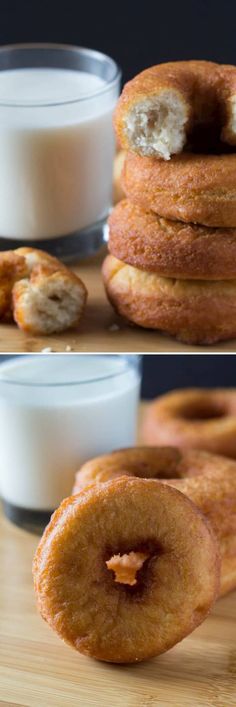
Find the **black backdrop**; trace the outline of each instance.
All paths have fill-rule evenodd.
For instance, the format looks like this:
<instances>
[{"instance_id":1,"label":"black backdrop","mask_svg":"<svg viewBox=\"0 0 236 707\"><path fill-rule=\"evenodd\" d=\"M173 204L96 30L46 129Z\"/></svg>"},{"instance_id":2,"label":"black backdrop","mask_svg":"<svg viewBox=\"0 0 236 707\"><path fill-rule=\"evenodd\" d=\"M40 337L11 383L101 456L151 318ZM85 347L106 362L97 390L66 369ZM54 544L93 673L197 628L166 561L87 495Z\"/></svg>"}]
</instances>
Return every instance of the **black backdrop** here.
<instances>
[{"instance_id":1,"label":"black backdrop","mask_svg":"<svg viewBox=\"0 0 236 707\"><path fill-rule=\"evenodd\" d=\"M196 387L236 387L236 354L230 355L214 355L210 354L202 355L178 355L161 354L157 355L144 355L142 360L143 372L142 397L147 400L174 388ZM0 363L11 356L0 354Z\"/></svg>"},{"instance_id":2,"label":"black backdrop","mask_svg":"<svg viewBox=\"0 0 236 707\"><path fill-rule=\"evenodd\" d=\"M160 61L195 58L205 58L227 63L236 63L235 31L236 17L236 0L158 0L120 0L116 2L110 0L0 0L0 44L15 42L46 41L73 43L102 50L114 57L123 69L123 76L126 80L142 69Z\"/></svg>"}]
</instances>

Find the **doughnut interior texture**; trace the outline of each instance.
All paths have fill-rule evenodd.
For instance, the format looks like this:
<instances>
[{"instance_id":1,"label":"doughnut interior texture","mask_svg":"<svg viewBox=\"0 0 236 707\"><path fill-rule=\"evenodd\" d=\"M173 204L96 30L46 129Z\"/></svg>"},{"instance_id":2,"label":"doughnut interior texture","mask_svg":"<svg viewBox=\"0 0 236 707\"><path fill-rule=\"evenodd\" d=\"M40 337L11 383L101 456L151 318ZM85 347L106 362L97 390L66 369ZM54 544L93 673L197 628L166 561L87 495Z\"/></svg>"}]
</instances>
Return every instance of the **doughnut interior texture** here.
<instances>
[{"instance_id":1,"label":"doughnut interior texture","mask_svg":"<svg viewBox=\"0 0 236 707\"><path fill-rule=\"evenodd\" d=\"M77 495L64 500L53 516L41 539L34 561L34 579L39 609L43 617L62 638L80 652L100 660L119 663L137 662L158 655L175 645L205 619L219 591L219 560L217 544L210 525L197 507L183 494L175 489L151 480L123 477L116 480L93 486ZM112 568L108 563L113 557L128 555L133 552L146 555L143 564L137 571L137 580L135 584L118 581Z\"/></svg>"},{"instance_id":2,"label":"doughnut interior texture","mask_svg":"<svg viewBox=\"0 0 236 707\"><path fill-rule=\"evenodd\" d=\"M166 483L177 488L194 502L210 522L218 541L221 560L221 574L220 595L236 588L236 465L235 461L213 454L197 450L186 450L174 447L151 447L140 447L121 450L90 460L77 472L73 492L76 493L93 484L99 484L125 475L132 478L154 479L159 483Z\"/></svg>"},{"instance_id":3,"label":"doughnut interior texture","mask_svg":"<svg viewBox=\"0 0 236 707\"><path fill-rule=\"evenodd\" d=\"M134 151L141 155L158 157L167 160L174 154L180 153L197 128L204 126L208 129L208 136L212 131L212 126L218 134L219 139L231 145L236 145L236 67L228 65L222 65L205 61L185 61L166 63L151 67L142 72L125 85L117 106L115 117L116 133L122 148Z\"/></svg>"}]
</instances>

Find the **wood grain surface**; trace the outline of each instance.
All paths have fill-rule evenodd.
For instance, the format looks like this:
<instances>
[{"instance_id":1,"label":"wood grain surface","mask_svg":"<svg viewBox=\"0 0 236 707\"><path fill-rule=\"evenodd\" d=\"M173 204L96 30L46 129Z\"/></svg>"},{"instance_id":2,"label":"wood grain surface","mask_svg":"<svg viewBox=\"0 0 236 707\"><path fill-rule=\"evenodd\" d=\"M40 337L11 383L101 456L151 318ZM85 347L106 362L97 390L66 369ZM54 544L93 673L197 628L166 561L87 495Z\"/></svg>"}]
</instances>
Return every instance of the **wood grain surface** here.
<instances>
[{"instance_id":1,"label":"wood grain surface","mask_svg":"<svg viewBox=\"0 0 236 707\"><path fill-rule=\"evenodd\" d=\"M79 266L73 268L83 280L88 290L89 295L85 314L78 330L44 337L32 337L25 334L18 329L16 325L0 324L0 353L17 352L21 353L38 352L45 348L49 347L56 352L64 352L68 346L75 352L180 352L231 352L236 351L236 341L225 342L210 346L187 346L161 333L128 325L122 319L115 315L114 311L106 298L100 272L102 260L105 256L105 249L97 256L80 262ZM111 330L114 324L119 327L115 330Z\"/></svg>"},{"instance_id":2,"label":"wood grain surface","mask_svg":"<svg viewBox=\"0 0 236 707\"><path fill-rule=\"evenodd\" d=\"M14 526L0 514L0 705L7 707L73 707L236 707L236 591L218 601L210 617L192 634L166 654L139 665L119 666L97 662L80 655L63 643L41 618L36 611L31 572L32 559L39 538Z\"/></svg>"}]
</instances>

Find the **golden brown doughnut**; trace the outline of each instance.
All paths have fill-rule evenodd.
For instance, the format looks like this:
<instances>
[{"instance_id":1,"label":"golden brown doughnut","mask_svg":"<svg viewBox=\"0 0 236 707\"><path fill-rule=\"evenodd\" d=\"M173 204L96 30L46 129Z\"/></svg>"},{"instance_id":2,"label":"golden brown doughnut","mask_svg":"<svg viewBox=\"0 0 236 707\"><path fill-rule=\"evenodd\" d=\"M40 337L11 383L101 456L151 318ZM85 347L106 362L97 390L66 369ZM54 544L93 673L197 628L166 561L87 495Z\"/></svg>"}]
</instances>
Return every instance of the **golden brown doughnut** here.
<instances>
[{"instance_id":1,"label":"golden brown doughnut","mask_svg":"<svg viewBox=\"0 0 236 707\"><path fill-rule=\"evenodd\" d=\"M220 155L203 155L186 153L173 157L169 163L163 161L128 153L126 158L122 176L122 181L125 193L130 200L147 210L151 210L164 218L201 224L206 226L223 228L236 227L236 154Z\"/></svg>"},{"instance_id":2,"label":"golden brown doughnut","mask_svg":"<svg viewBox=\"0 0 236 707\"><path fill-rule=\"evenodd\" d=\"M236 278L236 229L216 229L164 219L151 212L142 208L128 200L122 200L113 210L108 220L109 228L109 238L108 247L111 254L126 263L149 272L154 272L165 277L219 280L231 278Z\"/></svg>"},{"instance_id":3,"label":"golden brown doughnut","mask_svg":"<svg viewBox=\"0 0 236 707\"><path fill-rule=\"evenodd\" d=\"M142 436L145 444L170 445L188 448L203 449L207 451L236 459L236 389L206 389L194 389L175 390L161 396L148 405L144 414Z\"/></svg>"},{"instance_id":4,"label":"golden brown doughnut","mask_svg":"<svg viewBox=\"0 0 236 707\"><path fill-rule=\"evenodd\" d=\"M19 327L28 333L41 335L59 332L78 325L86 303L87 293L85 286L80 279L57 259L38 249L24 247L0 254L0 318L4 321L14 318Z\"/></svg>"},{"instance_id":5,"label":"golden brown doughnut","mask_svg":"<svg viewBox=\"0 0 236 707\"><path fill-rule=\"evenodd\" d=\"M172 155L182 151L186 143L194 141L194 133L201 131L203 135L207 132L207 141L212 138L212 132L217 139L232 145L236 145L236 67L228 65L222 65L205 61L182 61L161 64L147 69L139 74L132 80L126 84L117 105L115 116L115 123L116 133L121 146L126 150L132 150L141 155L159 157L168 160Z\"/></svg>"},{"instance_id":6,"label":"golden brown doughnut","mask_svg":"<svg viewBox=\"0 0 236 707\"><path fill-rule=\"evenodd\" d=\"M34 561L34 579L39 609L43 617L64 640L81 652L97 659L119 663L139 661L155 656L169 649L193 630L206 617L219 591L219 564L218 547L210 525L196 506L183 494L171 487L151 480L123 478L92 487L64 501L54 514L40 542Z\"/></svg>"},{"instance_id":7,"label":"golden brown doughnut","mask_svg":"<svg viewBox=\"0 0 236 707\"><path fill-rule=\"evenodd\" d=\"M160 480L177 488L194 502L207 517L211 523L219 543L221 559L221 581L220 594L222 595L236 587L236 463L229 459L197 450L186 450L173 447L138 447L118 451L90 460L77 472L73 492L77 493L84 488L123 476Z\"/></svg>"},{"instance_id":8,"label":"golden brown doughnut","mask_svg":"<svg viewBox=\"0 0 236 707\"><path fill-rule=\"evenodd\" d=\"M145 328L157 329L177 337L178 340L191 344L209 344L236 337L236 280L214 281L173 279L160 277L155 273L148 273L126 264L110 255L105 258L102 268L104 283L108 298L117 312L128 320Z\"/></svg>"}]
</instances>

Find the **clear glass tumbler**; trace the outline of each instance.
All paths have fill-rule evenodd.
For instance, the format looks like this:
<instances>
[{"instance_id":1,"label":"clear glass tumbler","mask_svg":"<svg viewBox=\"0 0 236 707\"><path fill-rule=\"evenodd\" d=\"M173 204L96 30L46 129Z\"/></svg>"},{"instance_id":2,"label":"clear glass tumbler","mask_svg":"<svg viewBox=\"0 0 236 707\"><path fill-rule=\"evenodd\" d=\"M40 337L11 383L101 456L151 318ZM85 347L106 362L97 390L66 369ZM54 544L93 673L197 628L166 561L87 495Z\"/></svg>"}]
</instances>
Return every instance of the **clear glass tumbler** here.
<instances>
[{"instance_id":1,"label":"clear glass tumbler","mask_svg":"<svg viewBox=\"0 0 236 707\"><path fill-rule=\"evenodd\" d=\"M114 136L112 124L112 116L119 92L120 74L118 66L111 58L97 51L73 46L48 44L8 45L0 49L0 250L27 245L42 248L66 261L85 256L97 251L103 242L105 221L112 203L112 172L114 153Z\"/></svg>"},{"instance_id":2,"label":"clear glass tumbler","mask_svg":"<svg viewBox=\"0 0 236 707\"><path fill-rule=\"evenodd\" d=\"M0 488L5 514L14 522L27 528L47 523L52 511L59 505L63 498L71 494L75 473L86 460L117 448L132 446L136 441L138 404L141 378L140 357L135 355L59 355L39 355L14 357L0 365Z\"/></svg>"}]
</instances>

